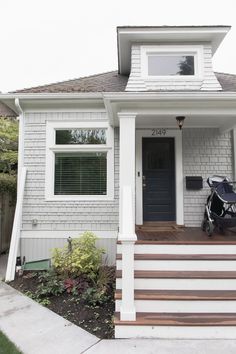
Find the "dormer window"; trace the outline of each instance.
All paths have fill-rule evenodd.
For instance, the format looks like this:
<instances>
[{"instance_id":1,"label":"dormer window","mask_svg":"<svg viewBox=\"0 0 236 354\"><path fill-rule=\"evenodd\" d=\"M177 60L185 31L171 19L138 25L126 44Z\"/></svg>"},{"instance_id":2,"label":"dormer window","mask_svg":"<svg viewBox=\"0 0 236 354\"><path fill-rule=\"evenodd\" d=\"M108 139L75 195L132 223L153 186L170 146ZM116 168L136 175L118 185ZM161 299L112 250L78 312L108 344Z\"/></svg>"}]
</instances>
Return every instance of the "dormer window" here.
<instances>
[{"instance_id":1,"label":"dormer window","mask_svg":"<svg viewBox=\"0 0 236 354\"><path fill-rule=\"evenodd\" d=\"M157 55L155 54L148 54L148 76L165 76L188 75L194 75L194 55L190 55L162 54Z\"/></svg>"},{"instance_id":2,"label":"dormer window","mask_svg":"<svg viewBox=\"0 0 236 354\"><path fill-rule=\"evenodd\" d=\"M200 79L202 75L202 68L203 64L202 53L202 48L201 46L165 45L156 46L150 45L141 46L141 63L142 75L144 79L149 80L156 80L154 79L162 80L187 80Z\"/></svg>"}]
</instances>

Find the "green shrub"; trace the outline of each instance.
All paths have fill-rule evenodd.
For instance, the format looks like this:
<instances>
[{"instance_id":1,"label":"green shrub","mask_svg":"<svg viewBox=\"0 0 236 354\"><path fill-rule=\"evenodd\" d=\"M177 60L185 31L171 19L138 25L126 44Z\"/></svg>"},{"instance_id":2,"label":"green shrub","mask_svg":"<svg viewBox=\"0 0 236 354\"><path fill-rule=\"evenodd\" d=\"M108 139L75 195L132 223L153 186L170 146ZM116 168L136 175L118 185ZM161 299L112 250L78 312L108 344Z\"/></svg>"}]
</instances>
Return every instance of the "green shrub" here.
<instances>
[{"instance_id":1,"label":"green shrub","mask_svg":"<svg viewBox=\"0 0 236 354\"><path fill-rule=\"evenodd\" d=\"M84 232L79 239L74 239L71 241L71 245L69 248L67 245L62 248L57 248L53 249L52 254L52 262L55 269L58 273L66 277L77 277L81 275L85 275L92 280L96 279L98 271L102 264L102 255L105 251L96 247L96 237L93 233L89 232Z\"/></svg>"},{"instance_id":2,"label":"green shrub","mask_svg":"<svg viewBox=\"0 0 236 354\"><path fill-rule=\"evenodd\" d=\"M17 179L16 175L11 175L4 173L0 173L0 193L8 192L11 193L14 198L16 197L16 193Z\"/></svg>"},{"instance_id":3,"label":"green shrub","mask_svg":"<svg viewBox=\"0 0 236 354\"><path fill-rule=\"evenodd\" d=\"M53 295L57 296L63 293L64 292L64 288L63 281L57 277L57 274L51 270L49 270L49 271L41 273L38 278L38 279L40 283L36 291L36 295L39 297L53 296Z\"/></svg>"}]
</instances>

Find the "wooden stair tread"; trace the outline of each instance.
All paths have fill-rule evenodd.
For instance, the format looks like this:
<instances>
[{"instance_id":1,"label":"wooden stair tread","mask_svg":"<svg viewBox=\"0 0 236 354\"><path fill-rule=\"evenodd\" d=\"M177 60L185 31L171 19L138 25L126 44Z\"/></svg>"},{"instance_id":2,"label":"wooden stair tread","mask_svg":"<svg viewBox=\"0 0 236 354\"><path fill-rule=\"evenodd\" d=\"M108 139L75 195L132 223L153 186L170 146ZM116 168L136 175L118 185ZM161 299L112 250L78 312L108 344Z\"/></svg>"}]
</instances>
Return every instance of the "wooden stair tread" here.
<instances>
[{"instance_id":1,"label":"wooden stair tread","mask_svg":"<svg viewBox=\"0 0 236 354\"><path fill-rule=\"evenodd\" d=\"M134 296L135 300L177 300L175 301L182 300L188 300L192 301L196 300L201 301L203 300L208 301L215 301L219 300L221 301L236 300L236 291L224 290L134 290ZM115 300L121 300L122 296L121 290L117 290L115 294Z\"/></svg>"},{"instance_id":2,"label":"wooden stair tread","mask_svg":"<svg viewBox=\"0 0 236 354\"><path fill-rule=\"evenodd\" d=\"M159 278L179 278L184 279L182 278L191 279L236 279L236 271L151 271L137 270L139 271L134 271L134 278L154 278L152 279ZM122 273L121 269L116 271L116 276L117 278L121 278Z\"/></svg>"},{"instance_id":3,"label":"wooden stair tread","mask_svg":"<svg viewBox=\"0 0 236 354\"><path fill-rule=\"evenodd\" d=\"M236 260L236 254L135 254L134 257L135 260L224 260ZM122 254L117 254L116 259L118 260L122 260Z\"/></svg>"},{"instance_id":4,"label":"wooden stair tread","mask_svg":"<svg viewBox=\"0 0 236 354\"><path fill-rule=\"evenodd\" d=\"M119 317L120 313L115 313L114 323L117 327L117 325L125 325L138 326L136 325L145 326L149 325L152 326L236 326L236 313L136 313L136 321L120 321Z\"/></svg>"},{"instance_id":5,"label":"wooden stair tread","mask_svg":"<svg viewBox=\"0 0 236 354\"><path fill-rule=\"evenodd\" d=\"M186 240L168 240L170 241L163 240L138 240L134 243L137 245L137 244L146 245L155 245L157 244L168 245L172 244L177 245L202 245L234 245L236 244L236 240L228 240L222 241L224 240L218 240L211 238L204 240L190 240L192 239ZM121 242L119 241L117 242L121 244Z\"/></svg>"}]
</instances>

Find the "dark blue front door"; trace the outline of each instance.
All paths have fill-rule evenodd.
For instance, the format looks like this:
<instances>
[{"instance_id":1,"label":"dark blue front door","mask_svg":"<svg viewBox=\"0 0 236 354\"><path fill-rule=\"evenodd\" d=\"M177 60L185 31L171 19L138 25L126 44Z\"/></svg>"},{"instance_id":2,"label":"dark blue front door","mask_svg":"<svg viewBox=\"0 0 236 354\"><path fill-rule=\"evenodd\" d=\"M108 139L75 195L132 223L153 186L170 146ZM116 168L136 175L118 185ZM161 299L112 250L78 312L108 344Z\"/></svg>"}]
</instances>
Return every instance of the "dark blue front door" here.
<instances>
[{"instance_id":1,"label":"dark blue front door","mask_svg":"<svg viewBox=\"0 0 236 354\"><path fill-rule=\"evenodd\" d=\"M174 145L174 138L143 138L143 217L144 221L173 221L176 219L175 200L175 168Z\"/></svg>"}]
</instances>

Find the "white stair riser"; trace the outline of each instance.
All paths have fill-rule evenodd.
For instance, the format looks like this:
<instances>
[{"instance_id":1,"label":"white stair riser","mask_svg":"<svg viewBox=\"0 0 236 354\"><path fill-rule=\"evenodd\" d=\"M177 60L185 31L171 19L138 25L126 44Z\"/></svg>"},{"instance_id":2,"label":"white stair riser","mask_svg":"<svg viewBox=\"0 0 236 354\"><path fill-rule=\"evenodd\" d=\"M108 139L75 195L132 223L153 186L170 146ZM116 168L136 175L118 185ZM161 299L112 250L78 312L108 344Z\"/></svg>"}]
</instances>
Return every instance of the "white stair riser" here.
<instances>
[{"instance_id":1,"label":"white stair riser","mask_svg":"<svg viewBox=\"0 0 236 354\"><path fill-rule=\"evenodd\" d=\"M135 300L135 306L136 312L147 312L154 313L152 312L171 313L231 313L236 313L236 300L234 301L229 300L223 301L215 300L217 301L206 301L204 300L200 301L196 300L192 301L188 300ZM116 311L120 313L121 300L116 300Z\"/></svg>"},{"instance_id":2,"label":"white stair riser","mask_svg":"<svg viewBox=\"0 0 236 354\"><path fill-rule=\"evenodd\" d=\"M223 260L134 260L134 270L150 270L179 271L236 271L236 261L230 260L229 261ZM122 269L122 261L117 259L117 269L120 270Z\"/></svg>"},{"instance_id":3,"label":"white stair riser","mask_svg":"<svg viewBox=\"0 0 236 354\"><path fill-rule=\"evenodd\" d=\"M220 245L222 244L214 245L199 245L201 244L195 245L186 245L166 244L162 245L158 244L135 244L135 253L138 254L236 254L236 245ZM117 248L117 252L118 254L122 253L122 245L118 243Z\"/></svg>"},{"instance_id":4,"label":"white stair riser","mask_svg":"<svg viewBox=\"0 0 236 354\"><path fill-rule=\"evenodd\" d=\"M115 338L150 338L173 339L236 339L236 327L232 326L202 326L204 327L198 326L141 326L125 326L119 325L115 327Z\"/></svg>"},{"instance_id":5,"label":"white stair riser","mask_svg":"<svg viewBox=\"0 0 236 354\"><path fill-rule=\"evenodd\" d=\"M134 281L134 285L135 289L140 290L144 289L149 290L204 290L236 290L236 279L178 279L174 278L162 279L164 278L156 279L148 279L136 278ZM116 281L116 289L121 289L122 281L119 277Z\"/></svg>"}]
</instances>

